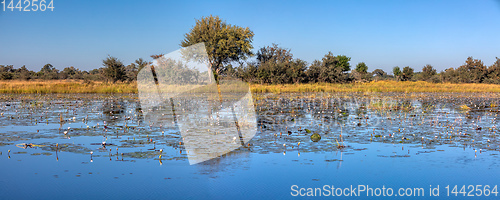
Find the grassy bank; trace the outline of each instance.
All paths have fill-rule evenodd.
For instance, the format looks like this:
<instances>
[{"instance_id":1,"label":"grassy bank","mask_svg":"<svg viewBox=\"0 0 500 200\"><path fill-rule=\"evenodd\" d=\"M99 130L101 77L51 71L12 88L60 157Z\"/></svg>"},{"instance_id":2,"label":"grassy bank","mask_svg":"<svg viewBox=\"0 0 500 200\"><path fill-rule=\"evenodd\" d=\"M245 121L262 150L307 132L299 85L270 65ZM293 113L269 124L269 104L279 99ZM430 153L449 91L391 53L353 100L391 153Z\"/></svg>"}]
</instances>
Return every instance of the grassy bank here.
<instances>
[{"instance_id":1,"label":"grassy bank","mask_svg":"<svg viewBox=\"0 0 500 200\"><path fill-rule=\"evenodd\" d=\"M251 86L252 92L259 93L279 93L302 92L455 92L480 92L485 93L487 92L500 93L500 85L490 84L462 84L440 83L432 83L420 81L416 82L379 81L374 82L364 83L340 84L319 83L315 84L296 84L274 85L260 85L256 84Z\"/></svg>"},{"instance_id":2,"label":"grassy bank","mask_svg":"<svg viewBox=\"0 0 500 200\"><path fill-rule=\"evenodd\" d=\"M251 91L254 93L281 93L304 92L480 92L484 93L487 92L500 93L500 85L488 84L461 84L439 83L417 82L376 81L378 82L343 84L330 84L326 83L310 84L296 84L274 85L269 85L251 84ZM113 83L97 82L85 83L82 81L64 81L59 80L55 81L0 81L0 93L38 93L42 94L47 93L137 93L137 87L136 83Z\"/></svg>"},{"instance_id":3,"label":"grassy bank","mask_svg":"<svg viewBox=\"0 0 500 200\"><path fill-rule=\"evenodd\" d=\"M47 93L137 93L137 85L134 83L116 83L94 82L86 83L82 81L74 81L56 80L54 81L0 81L0 93L38 93L42 94Z\"/></svg>"}]
</instances>

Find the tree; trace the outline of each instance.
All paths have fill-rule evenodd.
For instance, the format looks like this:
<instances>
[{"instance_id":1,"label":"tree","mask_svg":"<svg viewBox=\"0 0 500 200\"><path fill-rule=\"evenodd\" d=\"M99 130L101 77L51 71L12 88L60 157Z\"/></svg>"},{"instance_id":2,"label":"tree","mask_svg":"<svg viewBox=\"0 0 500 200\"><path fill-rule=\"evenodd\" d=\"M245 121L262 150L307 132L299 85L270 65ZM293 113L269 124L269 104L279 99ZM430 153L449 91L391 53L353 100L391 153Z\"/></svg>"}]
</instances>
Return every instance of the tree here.
<instances>
[{"instance_id":1,"label":"tree","mask_svg":"<svg viewBox=\"0 0 500 200\"><path fill-rule=\"evenodd\" d=\"M422 70L421 76L422 80L427 81L431 79L431 78L437 74L435 69L430 65L429 64L425 66L424 66Z\"/></svg>"},{"instance_id":2,"label":"tree","mask_svg":"<svg viewBox=\"0 0 500 200\"><path fill-rule=\"evenodd\" d=\"M83 77L83 76L82 72L78 69L72 66L71 67L67 67L62 70L59 74L60 79L82 79Z\"/></svg>"},{"instance_id":3,"label":"tree","mask_svg":"<svg viewBox=\"0 0 500 200\"><path fill-rule=\"evenodd\" d=\"M50 64L47 64L43 66L40 71L45 73L52 72L56 69Z\"/></svg>"},{"instance_id":4,"label":"tree","mask_svg":"<svg viewBox=\"0 0 500 200\"><path fill-rule=\"evenodd\" d=\"M330 52L324 56L321 61L314 61L312 65L308 69L307 73L311 82L320 82L341 83L348 82L349 80L348 74L345 73L350 70L350 66L349 62L351 58L343 55L334 56L332 52Z\"/></svg>"},{"instance_id":5,"label":"tree","mask_svg":"<svg viewBox=\"0 0 500 200\"><path fill-rule=\"evenodd\" d=\"M47 64L43 66L40 71L36 73L38 77L39 77L46 80L57 79L59 78L59 71L54 67L50 64Z\"/></svg>"},{"instance_id":6,"label":"tree","mask_svg":"<svg viewBox=\"0 0 500 200\"><path fill-rule=\"evenodd\" d=\"M252 42L254 34L248 27L244 28L238 26L234 26L225 22L217 16L202 17L202 18L196 21L196 25L191 29L189 33L185 34L185 39L181 41L181 47L187 47L202 42L204 42L209 59L210 66L214 73L221 74L225 71L225 65L231 62L243 60L253 55L251 51L252 47Z\"/></svg>"},{"instance_id":7,"label":"tree","mask_svg":"<svg viewBox=\"0 0 500 200\"><path fill-rule=\"evenodd\" d=\"M29 70L23 65L22 67L17 70L15 70L15 78L17 79L24 80L28 80L32 78L34 74L35 73Z\"/></svg>"},{"instance_id":8,"label":"tree","mask_svg":"<svg viewBox=\"0 0 500 200\"><path fill-rule=\"evenodd\" d=\"M0 79L5 80L9 80L13 78L13 76L14 70L13 65L9 65L5 66L4 65L0 65Z\"/></svg>"},{"instance_id":9,"label":"tree","mask_svg":"<svg viewBox=\"0 0 500 200\"><path fill-rule=\"evenodd\" d=\"M393 68L393 74L396 80L399 80L397 81L401 80L402 76L402 73L399 67L397 66Z\"/></svg>"},{"instance_id":10,"label":"tree","mask_svg":"<svg viewBox=\"0 0 500 200\"><path fill-rule=\"evenodd\" d=\"M414 74L414 72L413 68L412 68L408 66L407 66L403 68L402 76L402 80L404 81L408 81L411 80Z\"/></svg>"},{"instance_id":11,"label":"tree","mask_svg":"<svg viewBox=\"0 0 500 200\"><path fill-rule=\"evenodd\" d=\"M260 83L276 84L293 83L297 83L302 82L305 78L306 62L299 59L293 59L293 55L290 49L282 48L277 45L276 43L271 46L261 47L257 53L257 61L255 67L255 75ZM251 66L248 70L254 70Z\"/></svg>"},{"instance_id":12,"label":"tree","mask_svg":"<svg viewBox=\"0 0 500 200\"><path fill-rule=\"evenodd\" d=\"M125 79L127 82L131 82L136 80L137 79L137 75L140 70L149 64L149 63L145 61L141 58L139 58L132 63L126 66L125 69ZM157 57L154 55L156 57L155 59L161 58L162 55Z\"/></svg>"},{"instance_id":13,"label":"tree","mask_svg":"<svg viewBox=\"0 0 500 200\"><path fill-rule=\"evenodd\" d=\"M500 84L500 58L496 57L496 60L494 64L488 68L487 73L487 79L485 82L489 83Z\"/></svg>"},{"instance_id":14,"label":"tree","mask_svg":"<svg viewBox=\"0 0 500 200\"><path fill-rule=\"evenodd\" d=\"M482 83L483 81L486 77L487 70L482 61L477 59L473 59L473 57L468 57L464 65L460 66L457 70L458 70L458 78L459 82L466 83Z\"/></svg>"},{"instance_id":15,"label":"tree","mask_svg":"<svg viewBox=\"0 0 500 200\"><path fill-rule=\"evenodd\" d=\"M354 77L355 79L359 81L364 80L362 81L370 79L370 77L368 73L367 72L368 68L366 64L363 62L361 62L357 64L355 70L351 73Z\"/></svg>"},{"instance_id":16,"label":"tree","mask_svg":"<svg viewBox=\"0 0 500 200\"><path fill-rule=\"evenodd\" d=\"M367 73L368 68L366 64L363 62L361 62L357 64L355 70L356 71L363 74Z\"/></svg>"},{"instance_id":17,"label":"tree","mask_svg":"<svg viewBox=\"0 0 500 200\"><path fill-rule=\"evenodd\" d=\"M371 71L371 76L373 80L381 80L388 79L389 77L386 72L381 69L375 69L372 73Z\"/></svg>"},{"instance_id":18,"label":"tree","mask_svg":"<svg viewBox=\"0 0 500 200\"><path fill-rule=\"evenodd\" d=\"M385 77L387 75L386 72L385 72L381 69L376 69L372 72L373 76Z\"/></svg>"},{"instance_id":19,"label":"tree","mask_svg":"<svg viewBox=\"0 0 500 200\"><path fill-rule=\"evenodd\" d=\"M143 70L141 69L149 64L150 63L146 61L141 58L138 59L134 61L136 62L134 62L137 68L137 71Z\"/></svg>"},{"instance_id":20,"label":"tree","mask_svg":"<svg viewBox=\"0 0 500 200\"><path fill-rule=\"evenodd\" d=\"M105 66L104 71L104 76L113 81L113 83L117 82L118 81L123 81L125 77L125 68L122 62L116 58L111 56L107 56L109 57L103 60L103 66Z\"/></svg>"}]
</instances>

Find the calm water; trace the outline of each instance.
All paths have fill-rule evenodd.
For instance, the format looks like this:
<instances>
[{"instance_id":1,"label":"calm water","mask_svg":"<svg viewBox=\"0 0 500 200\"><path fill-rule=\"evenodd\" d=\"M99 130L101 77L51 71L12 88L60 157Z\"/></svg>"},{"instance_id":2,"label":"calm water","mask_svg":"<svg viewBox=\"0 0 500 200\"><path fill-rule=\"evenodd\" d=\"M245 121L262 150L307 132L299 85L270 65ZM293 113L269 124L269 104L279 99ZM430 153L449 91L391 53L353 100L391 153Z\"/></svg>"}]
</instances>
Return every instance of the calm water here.
<instances>
[{"instance_id":1,"label":"calm water","mask_svg":"<svg viewBox=\"0 0 500 200\"><path fill-rule=\"evenodd\" d=\"M446 186L481 185L500 186L500 159L498 155L500 148L498 117L500 101L498 94L412 94L389 93L359 94L272 94L254 95L258 129L255 137L242 147L218 158L194 165L189 164L181 136L175 128L153 126L143 119L139 101L136 95L0 95L0 199L91 199L179 199L191 198L204 199L297 198L291 195L298 194L291 188L322 188L326 185L342 188L357 187L362 185L374 188L392 188L396 196L399 188L424 188L424 196L412 197L418 199L429 199L429 188L439 187L440 198L467 198L460 193L447 195ZM310 138L316 132L322 139L314 143ZM475 197L498 199L500 195L492 193L487 197ZM360 193L363 198L372 199L365 193Z\"/></svg>"}]
</instances>

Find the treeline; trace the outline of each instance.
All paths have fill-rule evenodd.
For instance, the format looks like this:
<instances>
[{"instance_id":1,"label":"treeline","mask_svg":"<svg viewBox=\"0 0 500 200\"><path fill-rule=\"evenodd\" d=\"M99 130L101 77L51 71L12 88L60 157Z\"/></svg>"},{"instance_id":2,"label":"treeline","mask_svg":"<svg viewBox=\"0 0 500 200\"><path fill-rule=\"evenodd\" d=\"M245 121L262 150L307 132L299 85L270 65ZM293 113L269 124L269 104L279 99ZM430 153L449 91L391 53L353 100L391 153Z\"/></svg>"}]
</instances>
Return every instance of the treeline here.
<instances>
[{"instance_id":1,"label":"treeline","mask_svg":"<svg viewBox=\"0 0 500 200\"><path fill-rule=\"evenodd\" d=\"M488 68L481 60L468 57L463 65L456 68L450 68L438 73L431 64L424 66L421 72L414 72L413 68L407 66L402 69L396 66L390 75L381 69L376 69L368 73L368 66L363 62L358 63L352 70L350 63L351 58L344 55L334 55L331 51L320 60L315 60L309 65L304 61L294 57L290 50L274 44L258 49L255 61L242 62L237 66L229 65L219 72L221 77L237 78L250 83L269 84L314 83L339 83L366 82L380 80L415 81L425 81L435 83L481 83L500 84L500 58L496 58L496 62ZM88 81L131 82L135 81L139 71L149 63L140 58L126 66L117 58L109 56L103 60L103 67L87 71L78 69L72 66L59 70L50 64L46 64L37 72L29 70L24 66L16 69L11 65L0 65L0 80L63 80L67 79ZM158 59L162 55L151 55L153 59Z\"/></svg>"},{"instance_id":2,"label":"treeline","mask_svg":"<svg viewBox=\"0 0 500 200\"><path fill-rule=\"evenodd\" d=\"M37 72L29 70L24 66L16 70L13 65L0 65L0 80L64 80L69 79L73 80L96 81L106 81L115 82L119 81L124 82L131 82L136 80L138 71L149 63L140 58L134 62L126 66L117 58L110 56L103 60L103 67L89 71L81 70L72 66L64 68L63 70L59 70L49 63L45 65Z\"/></svg>"},{"instance_id":3,"label":"treeline","mask_svg":"<svg viewBox=\"0 0 500 200\"><path fill-rule=\"evenodd\" d=\"M335 83L365 82L379 80L416 81L426 81L436 83L448 82L449 83L483 83L500 84L500 61L499 57L494 64L488 67L480 60L470 57L466 59L465 63L457 68L450 68L438 73L434 67L430 65L424 66L421 72L417 72L412 68L407 66L402 69L396 65L393 69L391 76L381 69L376 69L368 73L368 66L363 62L358 63L353 70L349 62L351 58L344 55L335 55L330 52L324 56L321 60L316 60L309 65L304 60L293 58L290 49L282 48L275 44L271 46L264 47L258 50L257 54L257 61L242 63L238 66L234 67L230 65L224 72L226 76L239 78L247 82L265 84L313 83L320 82Z\"/></svg>"}]
</instances>

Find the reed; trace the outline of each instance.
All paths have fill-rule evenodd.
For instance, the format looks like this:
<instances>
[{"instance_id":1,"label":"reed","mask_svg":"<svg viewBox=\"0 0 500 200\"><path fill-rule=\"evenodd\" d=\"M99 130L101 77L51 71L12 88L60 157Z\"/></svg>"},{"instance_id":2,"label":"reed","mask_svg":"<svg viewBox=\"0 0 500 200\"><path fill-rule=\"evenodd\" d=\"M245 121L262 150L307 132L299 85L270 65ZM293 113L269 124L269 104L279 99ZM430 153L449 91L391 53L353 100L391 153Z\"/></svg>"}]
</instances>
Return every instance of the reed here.
<instances>
[{"instance_id":1,"label":"reed","mask_svg":"<svg viewBox=\"0 0 500 200\"><path fill-rule=\"evenodd\" d=\"M54 93L137 93L137 83L117 83L95 82L88 82L72 80L63 80L41 81L19 81L0 81L0 93L35 93L39 94Z\"/></svg>"},{"instance_id":2,"label":"reed","mask_svg":"<svg viewBox=\"0 0 500 200\"><path fill-rule=\"evenodd\" d=\"M431 83L422 81L414 82L383 81L374 81L367 83L359 83L337 84L325 83L303 84L266 85L254 84L251 85L251 91L254 93L280 93L315 92L402 92L406 93L417 92L428 92L437 93L441 92L452 93L477 93L475 92L484 93L500 93L500 85L492 84L463 84L441 83Z\"/></svg>"},{"instance_id":3,"label":"reed","mask_svg":"<svg viewBox=\"0 0 500 200\"><path fill-rule=\"evenodd\" d=\"M406 93L417 92L427 92L438 93L442 92L451 93L500 93L500 85L492 84L463 84L441 83L430 83L421 81L415 82L381 81L375 81L367 83L354 83L340 84L324 83L302 84L266 85L258 84L250 84L251 93L290 93L313 92L402 92ZM31 81L21 81L15 80L13 81L0 81L0 93L36 93L40 94L53 93L137 93L137 85L135 82L129 83L124 83L88 82L73 80ZM224 90L230 91L240 89L241 85L233 85L229 84Z\"/></svg>"}]
</instances>

